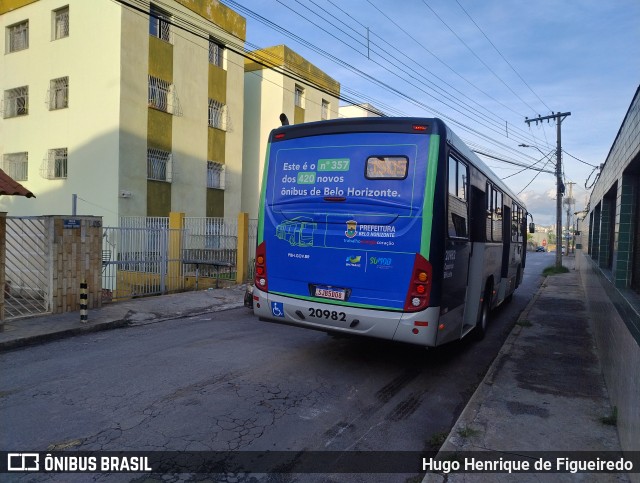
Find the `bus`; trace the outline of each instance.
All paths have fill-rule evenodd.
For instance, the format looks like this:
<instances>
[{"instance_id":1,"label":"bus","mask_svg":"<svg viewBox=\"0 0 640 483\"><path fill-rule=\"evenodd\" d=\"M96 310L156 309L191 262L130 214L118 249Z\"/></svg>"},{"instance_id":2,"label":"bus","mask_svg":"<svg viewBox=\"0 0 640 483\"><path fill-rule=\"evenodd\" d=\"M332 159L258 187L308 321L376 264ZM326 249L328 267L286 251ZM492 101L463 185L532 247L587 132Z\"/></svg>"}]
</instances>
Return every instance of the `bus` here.
<instances>
[{"instance_id":1,"label":"bus","mask_svg":"<svg viewBox=\"0 0 640 483\"><path fill-rule=\"evenodd\" d=\"M252 308L259 319L334 333L366 336L433 347L473 334L481 339L485 333L491 310L509 300L521 282L525 266L527 210L521 200L438 118L358 118L331 120L279 127L270 133L261 188Z\"/></svg>"}]
</instances>

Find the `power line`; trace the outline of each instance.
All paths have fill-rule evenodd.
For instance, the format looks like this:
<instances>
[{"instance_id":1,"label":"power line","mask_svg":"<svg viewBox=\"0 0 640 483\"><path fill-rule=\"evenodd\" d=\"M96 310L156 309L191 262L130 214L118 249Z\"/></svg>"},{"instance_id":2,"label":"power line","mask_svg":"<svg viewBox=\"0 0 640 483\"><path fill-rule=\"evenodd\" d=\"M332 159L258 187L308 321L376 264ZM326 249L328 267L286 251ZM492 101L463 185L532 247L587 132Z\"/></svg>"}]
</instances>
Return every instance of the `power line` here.
<instances>
[{"instance_id":1,"label":"power line","mask_svg":"<svg viewBox=\"0 0 640 483\"><path fill-rule=\"evenodd\" d=\"M512 89L501 77L497 75L493 69L481 59L479 55L446 23L428 4L426 0L422 0L425 5L445 26L482 64L488 70L513 94L526 106L533 111L536 110L533 108Z\"/></svg>"},{"instance_id":2,"label":"power line","mask_svg":"<svg viewBox=\"0 0 640 483\"><path fill-rule=\"evenodd\" d=\"M471 21L478 29L495 50L505 62L520 79L535 96L550 112L551 110L546 104L530 86L513 66L504 56L491 40L471 16L466 9L462 6L458 0L455 0L460 8L467 16Z\"/></svg>"}]
</instances>

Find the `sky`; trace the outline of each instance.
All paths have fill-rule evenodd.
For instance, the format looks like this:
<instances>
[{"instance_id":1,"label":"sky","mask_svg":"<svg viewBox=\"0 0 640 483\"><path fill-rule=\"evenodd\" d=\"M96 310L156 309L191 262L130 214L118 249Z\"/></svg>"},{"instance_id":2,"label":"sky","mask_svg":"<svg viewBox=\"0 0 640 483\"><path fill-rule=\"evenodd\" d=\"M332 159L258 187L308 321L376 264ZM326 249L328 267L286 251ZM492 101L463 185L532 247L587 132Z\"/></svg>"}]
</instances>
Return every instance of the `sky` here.
<instances>
[{"instance_id":1,"label":"sky","mask_svg":"<svg viewBox=\"0 0 640 483\"><path fill-rule=\"evenodd\" d=\"M636 0L507 0L397 0L221 0L247 19L247 50L285 44L340 83L342 95L356 103L367 102L391 116L441 117L472 148L493 156L553 171L547 174L480 156L526 204L537 225L554 225L556 220L555 179L556 121L526 124L524 119L570 112L562 121L563 172L566 186L573 182L574 211L582 210L588 200L588 191L607 156L640 82L640 1ZM519 147L520 143L536 147Z\"/></svg>"}]
</instances>

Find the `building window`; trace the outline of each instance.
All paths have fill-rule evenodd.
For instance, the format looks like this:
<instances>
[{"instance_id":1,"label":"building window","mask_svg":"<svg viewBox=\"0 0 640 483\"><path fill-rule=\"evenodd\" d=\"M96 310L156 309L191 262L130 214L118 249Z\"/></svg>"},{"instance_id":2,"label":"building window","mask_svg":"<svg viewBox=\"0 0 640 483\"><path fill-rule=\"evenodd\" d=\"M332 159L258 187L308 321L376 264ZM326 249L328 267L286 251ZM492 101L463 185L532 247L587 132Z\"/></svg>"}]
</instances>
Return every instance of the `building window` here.
<instances>
[{"instance_id":1,"label":"building window","mask_svg":"<svg viewBox=\"0 0 640 483\"><path fill-rule=\"evenodd\" d=\"M3 112L4 118L8 118L28 115L29 99L29 90L28 86L24 86L4 91L4 101Z\"/></svg>"},{"instance_id":2,"label":"building window","mask_svg":"<svg viewBox=\"0 0 640 483\"><path fill-rule=\"evenodd\" d=\"M156 37L167 42L171 42L171 32L170 25L171 15L152 4L150 7L149 26L149 34L154 37Z\"/></svg>"},{"instance_id":3,"label":"building window","mask_svg":"<svg viewBox=\"0 0 640 483\"><path fill-rule=\"evenodd\" d=\"M67 179L67 148L56 148L48 150L47 156L44 160L41 169L41 174L43 178L52 180L53 179Z\"/></svg>"},{"instance_id":4,"label":"building window","mask_svg":"<svg viewBox=\"0 0 640 483\"><path fill-rule=\"evenodd\" d=\"M172 156L170 152L158 149L147 148L147 179L152 180L172 182Z\"/></svg>"},{"instance_id":5,"label":"building window","mask_svg":"<svg viewBox=\"0 0 640 483\"><path fill-rule=\"evenodd\" d=\"M26 20L19 23L6 27L6 52L9 53L27 49L29 46L29 21Z\"/></svg>"},{"instance_id":6,"label":"building window","mask_svg":"<svg viewBox=\"0 0 640 483\"><path fill-rule=\"evenodd\" d=\"M2 169L12 178L17 181L28 181L28 152L19 152L17 153L11 153L3 155L3 162Z\"/></svg>"},{"instance_id":7,"label":"building window","mask_svg":"<svg viewBox=\"0 0 640 483\"><path fill-rule=\"evenodd\" d=\"M226 105L218 101L209 98L208 103L208 123L209 127L218 128L216 129L226 130L227 125L226 120Z\"/></svg>"},{"instance_id":8,"label":"building window","mask_svg":"<svg viewBox=\"0 0 640 483\"><path fill-rule=\"evenodd\" d=\"M217 66L223 68L224 52L224 46L216 42L214 38L210 36L209 45L209 63Z\"/></svg>"},{"instance_id":9,"label":"building window","mask_svg":"<svg viewBox=\"0 0 640 483\"><path fill-rule=\"evenodd\" d=\"M156 77L148 76L148 105L156 109L168 112L169 108L169 99L171 84L168 82Z\"/></svg>"},{"instance_id":10,"label":"building window","mask_svg":"<svg viewBox=\"0 0 640 483\"><path fill-rule=\"evenodd\" d=\"M321 112L321 119L324 120L330 119L329 118L330 106L329 102L323 99L322 101Z\"/></svg>"},{"instance_id":11,"label":"building window","mask_svg":"<svg viewBox=\"0 0 640 483\"><path fill-rule=\"evenodd\" d=\"M207 161L207 188L224 189L225 187L224 164L212 161Z\"/></svg>"},{"instance_id":12,"label":"building window","mask_svg":"<svg viewBox=\"0 0 640 483\"><path fill-rule=\"evenodd\" d=\"M50 80L49 101L49 110L54 110L66 108L68 107L68 101L69 77L63 77L61 78Z\"/></svg>"},{"instance_id":13,"label":"building window","mask_svg":"<svg viewBox=\"0 0 640 483\"><path fill-rule=\"evenodd\" d=\"M301 87L296 85L295 88L295 97L294 101L296 107L304 108L304 88Z\"/></svg>"},{"instance_id":14,"label":"building window","mask_svg":"<svg viewBox=\"0 0 640 483\"><path fill-rule=\"evenodd\" d=\"M52 11L52 19L53 23L52 28L52 39L55 40L67 37L69 36L69 7L68 6Z\"/></svg>"}]
</instances>

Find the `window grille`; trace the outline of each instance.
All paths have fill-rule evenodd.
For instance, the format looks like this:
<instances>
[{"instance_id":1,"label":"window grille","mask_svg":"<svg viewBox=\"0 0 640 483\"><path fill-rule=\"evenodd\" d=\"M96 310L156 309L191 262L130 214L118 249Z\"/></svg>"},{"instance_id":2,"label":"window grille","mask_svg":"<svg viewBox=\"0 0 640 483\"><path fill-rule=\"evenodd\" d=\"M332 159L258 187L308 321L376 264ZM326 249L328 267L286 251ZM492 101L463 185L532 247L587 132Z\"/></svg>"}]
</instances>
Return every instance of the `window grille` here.
<instances>
[{"instance_id":1,"label":"window grille","mask_svg":"<svg viewBox=\"0 0 640 483\"><path fill-rule=\"evenodd\" d=\"M158 8L154 5L150 5L149 28L149 34L162 40L167 42L172 43L172 39L170 25L171 16L166 12Z\"/></svg>"},{"instance_id":2,"label":"window grille","mask_svg":"<svg viewBox=\"0 0 640 483\"><path fill-rule=\"evenodd\" d=\"M225 189L225 179L224 164L212 161L207 161L207 188Z\"/></svg>"},{"instance_id":3,"label":"window grille","mask_svg":"<svg viewBox=\"0 0 640 483\"><path fill-rule=\"evenodd\" d=\"M168 112L169 103L170 83L156 77L148 76L149 83L148 92L148 98L149 106L163 111Z\"/></svg>"},{"instance_id":4,"label":"window grille","mask_svg":"<svg viewBox=\"0 0 640 483\"><path fill-rule=\"evenodd\" d=\"M15 52L29 48L29 21L25 19L25 21L15 24L6 28L7 32L6 41L7 49L7 53Z\"/></svg>"},{"instance_id":5,"label":"window grille","mask_svg":"<svg viewBox=\"0 0 640 483\"><path fill-rule=\"evenodd\" d=\"M3 116L7 118L27 115L29 106L28 101L29 97L28 86L20 87L4 91Z\"/></svg>"},{"instance_id":6,"label":"window grille","mask_svg":"<svg viewBox=\"0 0 640 483\"><path fill-rule=\"evenodd\" d=\"M55 110L69 107L68 106L68 99L69 77L63 77L61 78L50 80L49 101L49 110Z\"/></svg>"},{"instance_id":7,"label":"window grille","mask_svg":"<svg viewBox=\"0 0 640 483\"><path fill-rule=\"evenodd\" d=\"M180 104L173 84L160 78L148 75L148 106L177 116L182 116Z\"/></svg>"},{"instance_id":8,"label":"window grille","mask_svg":"<svg viewBox=\"0 0 640 483\"><path fill-rule=\"evenodd\" d=\"M66 179L68 174L67 167L67 158L68 148L56 148L48 150L46 158L43 161L41 168L41 175L43 178L51 180L56 179Z\"/></svg>"},{"instance_id":9,"label":"window grille","mask_svg":"<svg viewBox=\"0 0 640 483\"><path fill-rule=\"evenodd\" d=\"M28 181L28 152L19 152L17 153L11 153L3 155L3 160L2 169L12 178L17 181Z\"/></svg>"},{"instance_id":10,"label":"window grille","mask_svg":"<svg viewBox=\"0 0 640 483\"><path fill-rule=\"evenodd\" d=\"M69 7L67 6L53 11L53 39L55 40L67 37L69 36Z\"/></svg>"},{"instance_id":11,"label":"window grille","mask_svg":"<svg viewBox=\"0 0 640 483\"><path fill-rule=\"evenodd\" d=\"M304 108L304 90L303 88L299 86L295 86L295 106L302 108Z\"/></svg>"},{"instance_id":12,"label":"window grille","mask_svg":"<svg viewBox=\"0 0 640 483\"><path fill-rule=\"evenodd\" d=\"M223 66L224 50L224 46L216 42L210 37L209 44L209 63L217 66L222 68Z\"/></svg>"},{"instance_id":13,"label":"window grille","mask_svg":"<svg viewBox=\"0 0 640 483\"><path fill-rule=\"evenodd\" d=\"M216 129L226 130L227 126L226 113L227 112L226 105L218 101L212 99L208 99L208 123L209 127L218 128Z\"/></svg>"},{"instance_id":14,"label":"window grille","mask_svg":"<svg viewBox=\"0 0 640 483\"><path fill-rule=\"evenodd\" d=\"M329 119L329 110L330 106L329 102L323 99L322 101L321 114L321 120L325 120Z\"/></svg>"},{"instance_id":15,"label":"window grille","mask_svg":"<svg viewBox=\"0 0 640 483\"><path fill-rule=\"evenodd\" d=\"M172 180L172 153L159 149L147 148L147 179L152 180L171 182Z\"/></svg>"}]
</instances>

